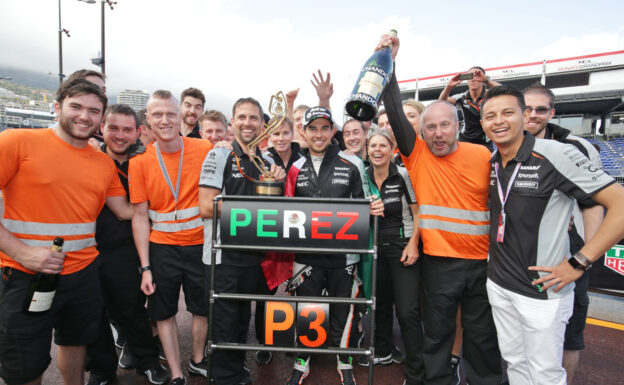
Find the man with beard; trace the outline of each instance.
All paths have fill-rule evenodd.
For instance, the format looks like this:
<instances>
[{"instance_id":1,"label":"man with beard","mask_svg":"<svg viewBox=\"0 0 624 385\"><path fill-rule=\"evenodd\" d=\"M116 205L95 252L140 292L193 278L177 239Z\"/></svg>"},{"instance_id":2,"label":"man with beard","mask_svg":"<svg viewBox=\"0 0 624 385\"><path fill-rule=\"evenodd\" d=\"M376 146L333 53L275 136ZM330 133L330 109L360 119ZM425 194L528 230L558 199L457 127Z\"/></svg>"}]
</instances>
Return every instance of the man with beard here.
<instances>
[{"instance_id":1,"label":"man with beard","mask_svg":"<svg viewBox=\"0 0 624 385\"><path fill-rule=\"evenodd\" d=\"M233 105L233 116L231 120L236 138L232 145L233 150L221 148L212 150L204 160L199 185L199 201L201 216L207 220L205 224L206 228L204 248L204 263L209 265L212 234L213 200L217 195L255 195L255 184L247 178L258 180L261 175L250 159L247 145L261 133L263 126L263 111L258 101L252 98L241 98ZM217 254L214 286L216 293L255 293L258 277L260 277L260 265L265 256L264 252L225 250ZM243 301L216 300L214 306L214 327L213 340L217 343L229 342L234 343L245 343L251 314L250 303ZM213 368L212 375L214 383L218 385L243 384L251 383L249 373L245 367L245 351L217 350L213 354ZM283 180L285 176L283 169L271 164L265 158L265 165L274 171L276 180Z\"/></svg>"},{"instance_id":2,"label":"man with beard","mask_svg":"<svg viewBox=\"0 0 624 385\"><path fill-rule=\"evenodd\" d=\"M206 274L202 261L203 223L199 215L197 182L200 175L202 161L212 148L212 142L183 137L179 135L181 115L178 102L169 91L159 90L152 94L147 104L147 118L157 141L147 146L146 152L131 159L129 168L131 201L136 205L132 223L134 239L141 262L142 290L148 297L148 313L151 319L156 320L159 334L171 372L173 385L184 385L186 381L181 369L177 327L175 316L178 310L180 287L184 290L187 310L193 314L192 329L192 356L189 368L189 374L207 376L207 367L204 354L207 332L207 325L205 296Z\"/></svg>"},{"instance_id":3,"label":"man with beard","mask_svg":"<svg viewBox=\"0 0 624 385\"><path fill-rule=\"evenodd\" d=\"M0 134L0 186L4 194L5 211L0 230L0 266L2 271L0 282L0 375L7 384L40 384L42 375L51 361L50 352L53 328L55 342L58 346L58 365L65 384L84 385L85 346L97 338L103 304L98 273L98 253L95 239L96 219L105 203L119 219L129 219L132 215L132 206L128 204L113 161L105 154L88 146L88 140L98 128L108 99L96 85L84 79L77 79L62 84L57 93L55 107L60 122L55 128L38 130L8 130ZM49 299L49 310L39 309L23 310L34 273L60 274L53 300ZM52 251L51 246L55 237L64 237L63 252Z\"/></svg>"},{"instance_id":4,"label":"man with beard","mask_svg":"<svg viewBox=\"0 0 624 385\"><path fill-rule=\"evenodd\" d=\"M588 158L597 169L602 168L600 155L593 145L584 139L570 134L569 130L549 122L555 114L554 103L555 95L539 82L530 86L523 91L526 106L529 113L524 122L525 129L537 138L546 139L553 139L562 143L572 144ZM584 349L583 331L586 323L589 301L587 291L589 284L589 274L585 271L582 276L575 281L573 313L566 326L563 357L563 366L566 371L568 384L572 383L579 361L579 352ZM570 253L573 255L580 250L582 246L594 236L604 216L604 210L602 206L584 207L581 211L577 202L575 202L573 214L574 224L568 233L570 240Z\"/></svg>"},{"instance_id":5,"label":"man with beard","mask_svg":"<svg viewBox=\"0 0 624 385\"><path fill-rule=\"evenodd\" d=\"M91 372L88 384L105 385L114 381L117 367L117 356L108 319L116 323L126 338L119 363L122 368L127 369L137 368L137 373L147 376L149 382L153 384L165 384L170 378L166 369L160 364L158 356L159 352L156 342L152 337L152 332L145 308L145 295L140 291L139 259L133 239L131 221L125 220L121 221L105 206L97 219L96 238L101 264L99 271L107 317L103 317L100 335L97 342L87 346L88 368ZM138 116L130 106L123 104L114 104L106 110L102 123L102 131L104 142L102 150L113 159L118 170L117 175L128 194L128 159L135 154L139 132L138 127Z\"/></svg>"},{"instance_id":6,"label":"man with beard","mask_svg":"<svg viewBox=\"0 0 624 385\"><path fill-rule=\"evenodd\" d=\"M199 120L204 108L205 101L205 97L201 90L194 88L188 88L182 92L180 104L180 112L182 120L180 127L180 135L185 136L183 137L197 138L201 139Z\"/></svg>"}]
</instances>

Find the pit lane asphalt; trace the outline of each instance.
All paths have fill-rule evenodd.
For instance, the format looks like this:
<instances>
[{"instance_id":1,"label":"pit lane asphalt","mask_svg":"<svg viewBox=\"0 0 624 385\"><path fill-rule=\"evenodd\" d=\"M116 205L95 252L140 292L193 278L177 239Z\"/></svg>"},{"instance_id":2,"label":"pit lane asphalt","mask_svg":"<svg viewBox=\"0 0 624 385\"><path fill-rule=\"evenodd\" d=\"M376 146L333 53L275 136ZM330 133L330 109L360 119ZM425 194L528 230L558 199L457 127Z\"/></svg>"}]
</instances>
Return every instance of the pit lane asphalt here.
<instances>
[{"instance_id":1,"label":"pit lane asphalt","mask_svg":"<svg viewBox=\"0 0 624 385\"><path fill-rule=\"evenodd\" d=\"M587 324L585 331L585 339L586 349L581 352L581 364L572 385L624 385L624 331L606 327ZM271 363L267 365L258 365L253 358L255 352L247 352L246 364L251 373L251 377L254 385L266 385L285 384L291 373L293 365L293 357L280 353L275 353ZM339 377L336 371L335 355L312 355L311 372L304 385L327 385L339 383ZM185 311L185 306L181 296L177 318L179 329L183 372L187 373L191 351L191 314ZM374 385L402 384L404 379L402 365L394 364L386 367L376 366L374 372ZM135 371L118 368L116 384L123 385L149 385L145 377L137 375ZM52 363L43 376L43 385L59 385L64 384L56 365L56 348L54 344L51 351ZM368 368L356 366L355 377L360 385L368 384ZM189 385L203 385L207 382L201 377L186 377ZM394 338L397 345L402 348L396 320ZM248 340L255 342L253 316ZM0 384L6 385L1 379Z\"/></svg>"}]
</instances>

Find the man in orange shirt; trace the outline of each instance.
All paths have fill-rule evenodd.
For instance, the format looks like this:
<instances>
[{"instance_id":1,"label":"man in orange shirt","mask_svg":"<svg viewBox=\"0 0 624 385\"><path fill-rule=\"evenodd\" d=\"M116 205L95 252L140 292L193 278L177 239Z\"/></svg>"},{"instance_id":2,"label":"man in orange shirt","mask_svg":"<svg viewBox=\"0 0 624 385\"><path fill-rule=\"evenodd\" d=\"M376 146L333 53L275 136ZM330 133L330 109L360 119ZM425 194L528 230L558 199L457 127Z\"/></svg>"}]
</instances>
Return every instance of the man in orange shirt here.
<instances>
[{"instance_id":1,"label":"man in orange shirt","mask_svg":"<svg viewBox=\"0 0 624 385\"><path fill-rule=\"evenodd\" d=\"M422 270L424 306L423 320L425 329L423 355L425 370L424 383L446 385L452 382L451 351L455 334L457 307L461 304L463 327L463 355L466 362L467 379L471 383L498 385L501 380L500 352L497 343L496 332L486 290L489 237L489 200L490 154L486 147L470 143L458 143L457 136L459 127L455 107L447 101L434 101L421 114L421 140L416 134L403 112L399 88L394 71L384 98L387 114L406 168L409 172L419 206L419 228L424 252ZM376 49L378 50L392 43L394 58L399 49L399 39L385 34ZM408 384L417 383L411 379Z\"/></svg>"},{"instance_id":2,"label":"man in orange shirt","mask_svg":"<svg viewBox=\"0 0 624 385\"><path fill-rule=\"evenodd\" d=\"M156 138L155 142L147 146L146 152L130 160L129 174L130 200L136 205L132 225L135 242L141 262L140 271L142 275L141 289L148 296L148 315L157 322L158 330L171 372L173 385L185 384L186 380L182 373L175 316L177 309L180 287L184 290L187 308L193 315L192 331L193 355L189 369L190 374L207 376L207 368L204 352L207 334L207 306L205 302L205 267L202 262L203 238L203 222L199 215L198 188L202 162L214 145L209 141L180 136L180 106L169 91L160 90L153 93L147 104L147 119Z\"/></svg>"},{"instance_id":3,"label":"man in orange shirt","mask_svg":"<svg viewBox=\"0 0 624 385\"><path fill-rule=\"evenodd\" d=\"M95 84L83 79L64 82L57 92L55 108L60 122L54 129L32 130L9 130L0 134L0 186L4 194L5 210L0 231L0 265L2 272L0 284L0 375L7 385L22 384L40 384L42 375L51 361L50 354L52 329L58 349L58 365L66 385L84 385L85 345L97 339L102 306L95 236L96 219L105 203L119 219L131 219L133 208L128 203L113 162L107 155L88 146L87 141L98 128L108 99ZM35 273L61 274L49 310L39 312L25 311L24 307L29 291L29 287ZM61 237L65 240L62 253L50 250L54 237Z\"/></svg>"}]
</instances>

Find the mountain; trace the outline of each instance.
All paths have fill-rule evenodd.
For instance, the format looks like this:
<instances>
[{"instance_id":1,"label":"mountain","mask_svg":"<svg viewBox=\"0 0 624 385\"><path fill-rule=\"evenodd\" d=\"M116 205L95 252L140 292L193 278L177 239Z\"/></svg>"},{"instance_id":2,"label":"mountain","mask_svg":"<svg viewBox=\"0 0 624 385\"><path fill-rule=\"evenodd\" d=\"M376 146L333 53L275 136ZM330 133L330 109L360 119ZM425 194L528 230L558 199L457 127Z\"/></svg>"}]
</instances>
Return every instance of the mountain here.
<instances>
[{"instance_id":1,"label":"mountain","mask_svg":"<svg viewBox=\"0 0 624 385\"><path fill-rule=\"evenodd\" d=\"M47 74L42 72L38 72L9 67L0 66L0 76L5 77L10 77L12 78L11 82L33 88L48 90L51 94L55 93L58 86L58 76L55 74Z\"/></svg>"}]
</instances>

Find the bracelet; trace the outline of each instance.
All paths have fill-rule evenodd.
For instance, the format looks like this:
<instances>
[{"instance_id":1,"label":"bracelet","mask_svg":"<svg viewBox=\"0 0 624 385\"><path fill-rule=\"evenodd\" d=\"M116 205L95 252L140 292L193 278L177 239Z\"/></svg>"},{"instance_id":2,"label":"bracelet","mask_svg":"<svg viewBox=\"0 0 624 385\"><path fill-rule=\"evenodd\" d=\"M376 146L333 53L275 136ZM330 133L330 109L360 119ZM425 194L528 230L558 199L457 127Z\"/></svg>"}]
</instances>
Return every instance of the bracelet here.
<instances>
[{"instance_id":1,"label":"bracelet","mask_svg":"<svg viewBox=\"0 0 624 385\"><path fill-rule=\"evenodd\" d=\"M592 262L590 261L588 257L579 251L580 252L575 253L574 256L580 263L587 267L591 266Z\"/></svg>"},{"instance_id":2,"label":"bracelet","mask_svg":"<svg viewBox=\"0 0 624 385\"><path fill-rule=\"evenodd\" d=\"M138 268L139 274L141 274L146 271L150 271L151 269L150 265L148 265L144 267L140 267Z\"/></svg>"}]
</instances>

